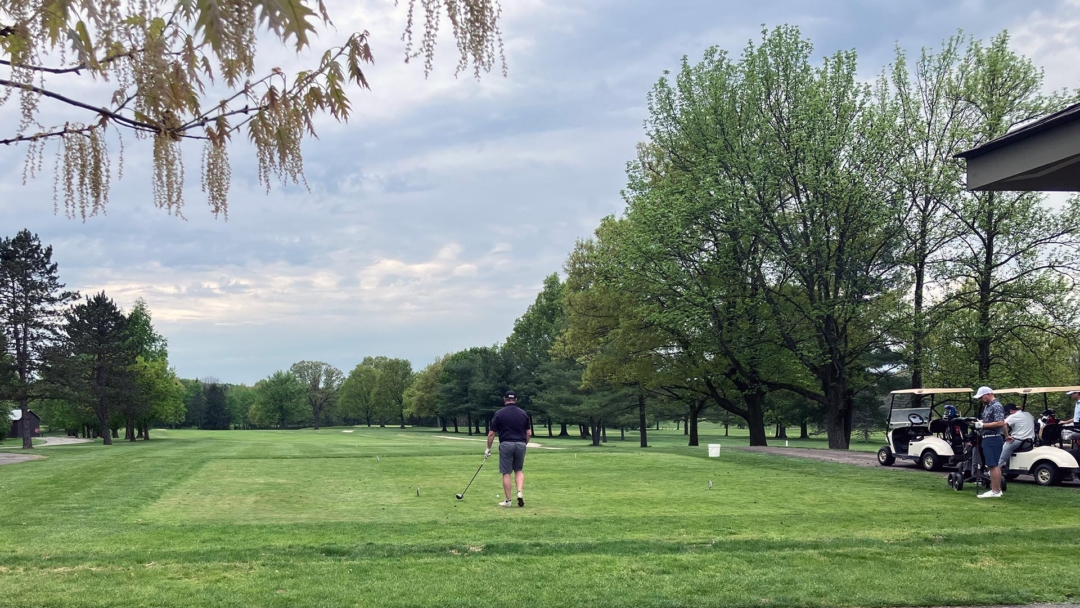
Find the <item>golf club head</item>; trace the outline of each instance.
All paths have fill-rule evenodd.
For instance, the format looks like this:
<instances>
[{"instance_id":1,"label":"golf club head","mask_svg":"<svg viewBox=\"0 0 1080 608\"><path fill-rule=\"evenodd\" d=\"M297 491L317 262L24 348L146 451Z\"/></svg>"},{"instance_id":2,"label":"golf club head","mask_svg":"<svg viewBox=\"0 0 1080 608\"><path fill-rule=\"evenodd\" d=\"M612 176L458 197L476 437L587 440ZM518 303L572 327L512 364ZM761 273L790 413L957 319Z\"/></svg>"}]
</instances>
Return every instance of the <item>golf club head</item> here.
<instances>
[{"instance_id":1,"label":"golf club head","mask_svg":"<svg viewBox=\"0 0 1080 608\"><path fill-rule=\"evenodd\" d=\"M456 494L456 498L459 500L461 500L463 499L463 495L461 494Z\"/></svg>"}]
</instances>

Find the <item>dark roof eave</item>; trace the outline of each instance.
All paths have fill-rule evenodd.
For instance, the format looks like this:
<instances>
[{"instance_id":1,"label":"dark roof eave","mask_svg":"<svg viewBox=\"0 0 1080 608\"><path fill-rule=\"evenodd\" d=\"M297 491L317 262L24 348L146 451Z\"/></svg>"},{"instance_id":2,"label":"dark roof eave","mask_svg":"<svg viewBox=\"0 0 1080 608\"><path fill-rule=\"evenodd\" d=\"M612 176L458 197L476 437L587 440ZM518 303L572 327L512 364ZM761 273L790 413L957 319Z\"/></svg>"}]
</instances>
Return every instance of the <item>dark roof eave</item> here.
<instances>
[{"instance_id":1,"label":"dark roof eave","mask_svg":"<svg viewBox=\"0 0 1080 608\"><path fill-rule=\"evenodd\" d=\"M1015 130L975 148L956 154L953 158L971 159L993 151L1015 142L1028 138L1064 124L1080 119L1080 104L1075 104L1055 113L1047 116L1035 122Z\"/></svg>"}]
</instances>

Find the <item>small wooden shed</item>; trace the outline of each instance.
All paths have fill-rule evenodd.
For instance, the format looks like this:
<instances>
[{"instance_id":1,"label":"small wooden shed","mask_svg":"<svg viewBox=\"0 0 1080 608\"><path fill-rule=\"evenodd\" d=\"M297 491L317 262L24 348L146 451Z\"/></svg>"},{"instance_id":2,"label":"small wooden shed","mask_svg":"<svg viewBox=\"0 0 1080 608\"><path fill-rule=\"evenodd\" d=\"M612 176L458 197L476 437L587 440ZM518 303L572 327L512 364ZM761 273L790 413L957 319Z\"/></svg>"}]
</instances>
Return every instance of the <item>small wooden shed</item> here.
<instances>
[{"instance_id":1,"label":"small wooden shed","mask_svg":"<svg viewBox=\"0 0 1080 608\"><path fill-rule=\"evenodd\" d=\"M23 437L22 413L21 409L15 409L10 413L11 427L10 432L8 436L12 438L19 438ZM41 436L40 426L41 422L40 417L31 410L28 410L28 417L30 424L30 437L37 437Z\"/></svg>"}]
</instances>

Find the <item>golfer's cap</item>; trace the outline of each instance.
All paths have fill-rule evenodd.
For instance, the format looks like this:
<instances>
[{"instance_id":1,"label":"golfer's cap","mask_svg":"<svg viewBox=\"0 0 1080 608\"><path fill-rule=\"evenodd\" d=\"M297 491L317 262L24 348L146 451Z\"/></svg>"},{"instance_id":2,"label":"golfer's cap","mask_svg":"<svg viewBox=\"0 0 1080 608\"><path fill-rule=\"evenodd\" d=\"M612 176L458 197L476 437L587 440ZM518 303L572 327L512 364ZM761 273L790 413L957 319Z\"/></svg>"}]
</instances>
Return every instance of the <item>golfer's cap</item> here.
<instances>
[{"instance_id":1,"label":"golfer's cap","mask_svg":"<svg viewBox=\"0 0 1080 608\"><path fill-rule=\"evenodd\" d=\"M972 399L978 399L988 394L992 394L993 390L987 386L983 386L978 389Z\"/></svg>"},{"instance_id":2,"label":"golfer's cap","mask_svg":"<svg viewBox=\"0 0 1080 608\"><path fill-rule=\"evenodd\" d=\"M507 390L504 394L504 399L516 399L516 395L515 391L511 390Z\"/></svg>"},{"instance_id":3,"label":"golfer's cap","mask_svg":"<svg viewBox=\"0 0 1080 608\"><path fill-rule=\"evenodd\" d=\"M1066 392L1066 395L1071 395L1080 394L1080 390L1072 390Z\"/></svg>"}]
</instances>

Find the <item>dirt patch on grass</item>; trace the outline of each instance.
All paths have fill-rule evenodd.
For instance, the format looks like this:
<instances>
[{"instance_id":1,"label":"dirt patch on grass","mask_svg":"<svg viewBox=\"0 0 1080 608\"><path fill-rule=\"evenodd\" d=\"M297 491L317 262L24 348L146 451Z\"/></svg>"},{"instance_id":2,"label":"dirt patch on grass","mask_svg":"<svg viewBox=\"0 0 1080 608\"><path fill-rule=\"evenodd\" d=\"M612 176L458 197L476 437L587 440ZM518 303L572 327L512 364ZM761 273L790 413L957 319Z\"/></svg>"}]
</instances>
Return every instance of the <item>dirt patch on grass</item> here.
<instances>
[{"instance_id":1,"label":"dirt patch on grass","mask_svg":"<svg viewBox=\"0 0 1080 608\"><path fill-rule=\"evenodd\" d=\"M44 456L28 454L14 453L6 453L0 452L0 465L19 463L34 460L44 459Z\"/></svg>"}]
</instances>

